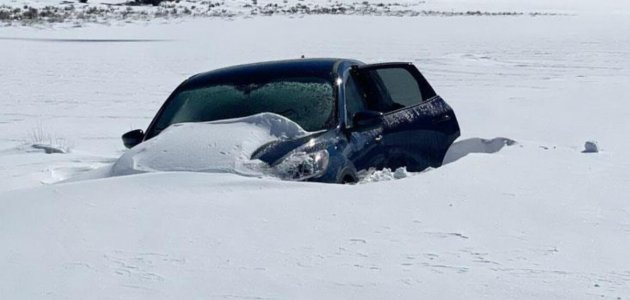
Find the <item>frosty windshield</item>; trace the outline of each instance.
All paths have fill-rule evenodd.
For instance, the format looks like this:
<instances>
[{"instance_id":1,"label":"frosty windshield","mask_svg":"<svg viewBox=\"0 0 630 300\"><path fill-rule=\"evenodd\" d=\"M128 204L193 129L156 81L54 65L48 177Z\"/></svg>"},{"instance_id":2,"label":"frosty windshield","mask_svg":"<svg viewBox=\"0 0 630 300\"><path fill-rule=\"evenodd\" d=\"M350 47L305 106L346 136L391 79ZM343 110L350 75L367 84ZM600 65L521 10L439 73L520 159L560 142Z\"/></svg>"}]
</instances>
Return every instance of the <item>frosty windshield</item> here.
<instances>
[{"instance_id":1,"label":"frosty windshield","mask_svg":"<svg viewBox=\"0 0 630 300\"><path fill-rule=\"evenodd\" d=\"M298 124L307 131L316 131L330 127L333 118L334 106L334 95L331 83L323 79L315 77L311 78L285 78L263 83L228 84L224 83L180 91L173 95L156 122L155 130L160 131L172 124L186 122L201 122L242 117L264 112L275 113L287 117Z\"/></svg>"}]
</instances>

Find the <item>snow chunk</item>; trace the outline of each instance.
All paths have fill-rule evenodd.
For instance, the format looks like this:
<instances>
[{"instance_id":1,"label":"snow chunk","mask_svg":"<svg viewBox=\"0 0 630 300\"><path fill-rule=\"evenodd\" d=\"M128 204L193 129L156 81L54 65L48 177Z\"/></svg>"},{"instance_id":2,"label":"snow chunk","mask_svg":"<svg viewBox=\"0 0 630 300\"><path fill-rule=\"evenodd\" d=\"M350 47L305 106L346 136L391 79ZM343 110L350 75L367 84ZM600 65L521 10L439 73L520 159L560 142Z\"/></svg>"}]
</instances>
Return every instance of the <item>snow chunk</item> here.
<instances>
[{"instance_id":1,"label":"snow chunk","mask_svg":"<svg viewBox=\"0 0 630 300\"><path fill-rule=\"evenodd\" d=\"M114 176L156 171L183 171L206 172L233 173L249 176L262 176L267 166L264 162L257 160L250 160L251 154L262 145L277 139L295 138L307 134L298 124L282 116L271 113L263 113L247 117L209 122L195 123L181 123L172 125L157 136L129 150L113 166L110 174Z\"/></svg>"},{"instance_id":2,"label":"snow chunk","mask_svg":"<svg viewBox=\"0 0 630 300\"><path fill-rule=\"evenodd\" d=\"M383 181L387 181L405 178L410 176L414 173L407 171L406 167L401 167L393 171L389 168L385 168L382 170L375 170L373 167L368 170L364 170L359 172L358 177L359 175L359 183L366 183Z\"/></svg>"},{"instance_id":3,"label":"snow chunk","mask_svg":"<svg viewBox=\"0 0 630 300\"><path fill-rule=\"evenodd\" d=\"M598 153L599 151L599 149L597 141L586 141L584 147L583 153Z\"/></svg>"}]
</instances>

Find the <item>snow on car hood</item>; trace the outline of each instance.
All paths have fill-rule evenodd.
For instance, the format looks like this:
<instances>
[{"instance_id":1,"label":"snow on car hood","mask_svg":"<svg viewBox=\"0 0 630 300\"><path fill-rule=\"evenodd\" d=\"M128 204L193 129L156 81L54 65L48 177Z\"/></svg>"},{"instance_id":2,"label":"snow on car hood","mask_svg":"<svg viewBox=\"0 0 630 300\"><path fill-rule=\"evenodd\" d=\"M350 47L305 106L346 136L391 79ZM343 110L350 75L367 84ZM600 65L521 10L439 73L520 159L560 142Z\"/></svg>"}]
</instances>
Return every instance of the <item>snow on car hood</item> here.
<instances>
[{"instance_id":1,"label":"snow on car hood","mask_svg":"<svg viewBox=\"0 0 630 300\"><path fill-rule=\"evenodd\" d=\"M156 171L182 171L234 173L251 176L261 176L266 164L259 160L250 160L251 154L261 146L273 140L298 137L308 134L298 124L282 116L271 113L262 113L246 117L209 122L197 123L182 123L172 125L155 137L129 150L116 161L111 170L111 175L115 176Z\"/></svg>"}]
</instances>

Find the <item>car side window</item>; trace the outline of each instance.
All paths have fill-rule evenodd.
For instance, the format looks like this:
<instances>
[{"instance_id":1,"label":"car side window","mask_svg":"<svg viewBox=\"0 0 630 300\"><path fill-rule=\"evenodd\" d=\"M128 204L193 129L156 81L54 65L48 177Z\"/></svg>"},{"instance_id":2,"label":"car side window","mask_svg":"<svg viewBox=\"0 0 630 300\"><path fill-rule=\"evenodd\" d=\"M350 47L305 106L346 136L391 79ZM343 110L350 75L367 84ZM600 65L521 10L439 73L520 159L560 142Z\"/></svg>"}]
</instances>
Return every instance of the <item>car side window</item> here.
<instances>
[{"instance_id":1,"label":"car side window","mask_svg":"<svg viewBox=\"0 0 630 300\"><path fill-rule=\"evenodd\" d=\"M377 99L371 99L370 109L385 113L402 108L415 105L423 101L423 95L417 80L409 70L399 67L392 67L390 68L381 68L368 71L368 75Z\"/></svg>"},{"instance_id":2,"label":"car side window","mask_svg":"<svg viewBox=\"0 0 630 300\"><path fill-rule=\"evenodd\" d=\"M363 94L356 80L353 76L349 76L345 84L346 113L347 120L349 128L353 126L352 116L358 112L367 110L367 108Z\"/></svg>"}]
</instances>

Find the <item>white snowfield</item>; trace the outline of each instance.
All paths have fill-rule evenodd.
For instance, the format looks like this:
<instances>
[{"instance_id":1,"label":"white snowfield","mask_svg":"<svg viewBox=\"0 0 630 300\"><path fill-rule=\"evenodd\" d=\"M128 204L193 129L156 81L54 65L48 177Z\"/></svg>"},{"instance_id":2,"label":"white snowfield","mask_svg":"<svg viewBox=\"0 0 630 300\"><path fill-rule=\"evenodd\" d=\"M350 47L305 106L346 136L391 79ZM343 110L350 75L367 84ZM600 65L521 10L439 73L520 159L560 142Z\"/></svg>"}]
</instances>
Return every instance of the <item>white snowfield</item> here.
<instances>
[{"instance_id":1,"label":"white snowfield","mask_svg":"<svg viewBox=\"0 0 630 300\"><path fill-rule=\"evenodd\" d=\"M437 17L282 16L224 19L192 18L108 26L85 23L82 28L1 26L0 32L0 299L630 299L630 164L628 130L630 126L630 43L628 5L622 1L515 1L471 1L425 2L445 10L461 4L462 10L481 9L570 12L559 16ZM463 134L450 149L443 167L418 173L395 170L365 173L361 184L347 186L292 182L234 174L227 167L252 163L243 158L257 145L281 136L268 125L250 127L248 122L182 125L168 129L157 149L149 143L125 152L119 135L134 128L145 128L170 92L183 80L196 73L234 64L300 57L350 57L367 62L412 61L455 110ZM102 178L120 157L140 160L142 174ZM187 141L191 151L216 140L218 152L185 156ZM224 168L193 169L196 159ZM297 128L283 127L285 134L303 134ZM182 141L188 133L197 133L199 140ZM230 160L223 160L219 154L230 150Z\"/></svg>"}]
</instances>

